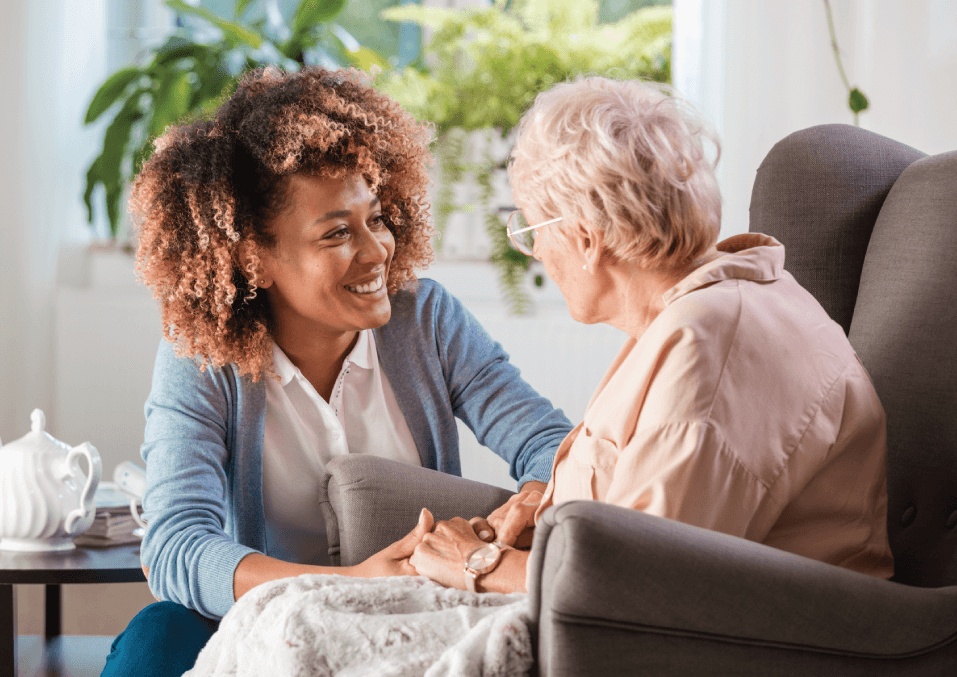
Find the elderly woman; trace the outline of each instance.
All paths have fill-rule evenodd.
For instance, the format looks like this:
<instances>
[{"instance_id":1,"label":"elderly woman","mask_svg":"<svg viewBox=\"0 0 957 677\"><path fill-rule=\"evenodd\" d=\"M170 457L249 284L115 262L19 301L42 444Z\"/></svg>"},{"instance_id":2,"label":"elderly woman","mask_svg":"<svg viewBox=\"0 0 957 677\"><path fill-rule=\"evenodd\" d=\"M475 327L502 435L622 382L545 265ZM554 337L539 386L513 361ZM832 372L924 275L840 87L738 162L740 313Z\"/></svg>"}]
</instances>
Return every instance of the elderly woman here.
<instances>
[{"instance_id":1,"label":"elderly woman","mask_svg":"<svg viewBox=\"0 0 957 677\"><path fill-rule=\"evenodd\" d=\"M104 675L171 675L186 672L233 602L259 583L311 572L370 577L416 573L407 560L431 522L354 568L324 567L324 523L319 499L325 461L348 452L374 455L459 474L456 416L469 425L480 441L506 460L525 497L544 488L557 446L573 426L521 379L503 351L454 297L433 281L416 282L415 269L427 266L432 256L427 194L430 132L387 97L376 92L359 74L310 69L291 75L272 69L249 73L212 119L174 128L161 137L134 185L130 206L139 219L138 271L161 305L165 337L156 360L142 452L147 471L142 559L151 590L160 601L141 612L114 644Z\"/></svg>"},{"instance_id":2,"label":"elderly woman","mask_svg":"<svg viewBox=\"0 0 957 677\"><path fill-rule=\"evenodd\" d=\"M840 328L784 268L784 246L761 234L737 235L715 245L720 228L720 196L704 142L718 143L679 96L655 85L591 78L545 91L522 119L509 174L518 212L507 224L515 246L540 260L565 297L571 316L583 323L607 322L630 336L591 399L583 422L562 442L541 504L516 496L512 512L498 511L488 519L500 545L482 543L465 520L439 523L416 549L411 562L418 572L448 586L500 592L525 590L526 552L508 547L550 505L571 500L599 500L752 540L815 559L886 579L894 566L886 532L886 449L884 412L867 374ZM476 532L490 528L473 519Z\"/></svg>"}]
</instances>

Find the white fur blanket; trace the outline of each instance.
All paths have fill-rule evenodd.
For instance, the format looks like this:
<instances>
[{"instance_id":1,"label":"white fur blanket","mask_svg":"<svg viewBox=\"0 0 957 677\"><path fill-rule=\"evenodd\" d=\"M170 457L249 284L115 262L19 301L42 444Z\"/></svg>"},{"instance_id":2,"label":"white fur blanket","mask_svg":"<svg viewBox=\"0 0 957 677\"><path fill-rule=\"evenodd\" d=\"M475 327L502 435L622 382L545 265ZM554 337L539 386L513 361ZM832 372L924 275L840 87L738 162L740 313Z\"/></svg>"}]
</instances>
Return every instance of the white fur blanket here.
<instances>
[{"instance_id":1,"label":"white fur blanket","mask_svg":"<svg viewBox=\"0 0 957 677\"><path fill-rule=\"evenodd\" d=\"M298 676L308 677L373 675L387 677L507 677L527 675L532 663L527 594L480 594L445 588L423 577L359 579L335 575L305 575L262 584L243 596L224 617L219 628L198 657L189 677Z\"/></svg>"}]
</instances>

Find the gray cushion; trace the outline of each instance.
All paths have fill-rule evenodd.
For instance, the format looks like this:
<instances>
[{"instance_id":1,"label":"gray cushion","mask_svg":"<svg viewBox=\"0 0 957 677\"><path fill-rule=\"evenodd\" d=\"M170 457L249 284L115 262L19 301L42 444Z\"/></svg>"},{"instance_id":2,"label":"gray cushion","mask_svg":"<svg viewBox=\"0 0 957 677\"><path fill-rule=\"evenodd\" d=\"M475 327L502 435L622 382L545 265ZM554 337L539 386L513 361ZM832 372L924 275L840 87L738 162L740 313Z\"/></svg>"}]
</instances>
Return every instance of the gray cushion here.
<instances>
[{"instance_id":1,"label":"gray cushion","mask_svg":"<svg viewBox=\"0 0 957 677\"><path fill-rule=\"evenodd\" d=\"M769 234L786 246L786 269L817 299L832 318L848 332L870 232L886 195L901 172L924 154L910 147L882 136L849 125L822 125L793 133L774 146L757 171L750 207L750 231Z\"/></svg>"},{"instance_id":2,"label":"gray cushion","mask_svg":"<svg viewBox=\"0 0 957 677\"><path fill-rule=\"evenodd\" d=\"M957 340L957 152L930 157L914 163L903 172L885 201L871 237L850 334L851 341L871 375L888 417L888 464L889 534L896 561L896 579L915 585L932 586L957 584Z\"/></svg>"}]
</instances>

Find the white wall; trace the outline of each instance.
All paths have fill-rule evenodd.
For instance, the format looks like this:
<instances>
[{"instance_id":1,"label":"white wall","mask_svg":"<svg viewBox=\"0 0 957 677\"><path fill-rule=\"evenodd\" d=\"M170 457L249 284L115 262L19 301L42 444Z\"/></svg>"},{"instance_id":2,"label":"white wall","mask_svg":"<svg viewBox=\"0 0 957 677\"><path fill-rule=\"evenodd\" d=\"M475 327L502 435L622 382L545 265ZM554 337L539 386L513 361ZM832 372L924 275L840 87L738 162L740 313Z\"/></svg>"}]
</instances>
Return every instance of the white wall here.
<instances>
[{"instance_id":1,"label":"white wall","mask_svg":"<svg viewBox=\"0 0 957 677\"><path fill-rule=\"evenodd\" d=\"M21 305L19 301L20 273L21 225L26 219L27 209L23 198L24 182L20 166L23 159L23 146L20 131L23 126L23 113L21 109L25 84L23 25L25 21L24 7L19 3L15 3L5 11L4 21L0 22L0 63L4 64L7 76L0 102L0 204L4 205L0 213L0 439L8 439L12 434L15 417L14 406L17 396L19 373L18 349L21 342L19 317Z\"/></svg>"},{"instance_id":2,"label":"white wall","mask_svg":"<svg viewBox=\"0 0 957 677\"><path fill-rule=\"evenodd\" d=\"M674 0L675 16L674 78L676 86L706 114L722 135L723 153L719 168L724 204L723 236L747 231L750 194L756 169L774 143L793 131L824 123L854 123L832 52L823 0L791 0L787 2L759 0ZM860 126L933 154L957 149L957 0L832 0L835 28L848 79L868 96L871 107L860 115Z\"/></svg>"},{"instance_id":3,"label":"white wall","mask_svg":"<svg viewBox=\"0 0 957 677\"><path fill-rule=\"evenodd\" d=\"M30 409L40 407L48 413L49 428L55 432L56 413L53 409L53 306L58 248L62 241L89 239L80 195L84 168L94 155L98 139L98 130L82 128L82 115L95 86L106 74L103 46L105 41L104 0L7 0L0 44L6 80L0 119L0 137L3 148L3 177L0 193L4 207L0 220L0 274L3 280L0 290L0 326L4 327L0 355L0 437L9 440L28 432Z\"/></svg>"},{"instance_id":4,"label":"white wall","mask_svg":"<svg viewBox=\"0 0 957 677\"><path fill-rule=\"evenodd\" d=\"M110 72L135 58L145 44L164 37L171 18L160 0L6 0L0 46L7 81L0 102L0 144L3 160L0 194L3 206L0 222L0 439L14 439L29 430L29 411L38 406L46 411L49 432L73 444L62 424L68 405L54 396L60 369L69 379L71 364L55 364L57 265L61 244L85 246L92 237L81 198L86 168L99 151L107 119L87 128L82 124L85 111L97 87ZM101 334L91 347L108 356L111 337L109 327L90 324L84 330ZM105 234L105 218L100 216L97 233Z\"/></svg>"}]
</instances>

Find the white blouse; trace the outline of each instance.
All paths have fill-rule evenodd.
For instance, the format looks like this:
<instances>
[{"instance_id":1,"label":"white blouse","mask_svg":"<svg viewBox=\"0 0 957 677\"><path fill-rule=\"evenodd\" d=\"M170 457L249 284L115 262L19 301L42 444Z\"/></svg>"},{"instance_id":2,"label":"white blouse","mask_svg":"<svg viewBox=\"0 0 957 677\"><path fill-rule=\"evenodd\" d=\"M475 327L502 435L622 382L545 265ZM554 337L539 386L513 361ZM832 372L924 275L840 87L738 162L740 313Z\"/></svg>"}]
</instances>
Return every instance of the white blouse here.
<instances>
[{"instance_id":1,"label":"white blouse","mask_svg":"<svg viewBox=\"0 0 957 677\"><path fill-rule=\"evenodd\" d=\"M319 488L325 465L332 458L350 453L374 455L414 465L422 465L415 443L386 376L379 363L374 336L371 330L362 330L353 349L345 359L328 404L275 343L273 347L274 368L279 380L266 376L267 401L263 449L263 495L270 552L288 561L317 564L328 563L325 528L319 507Z\"/></svg>"}]
</instances>

